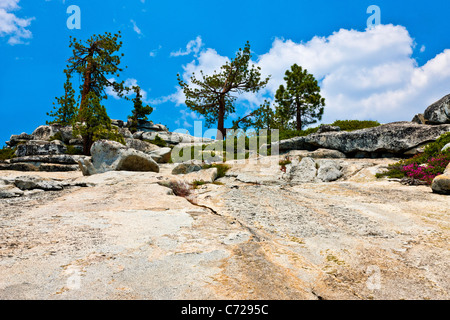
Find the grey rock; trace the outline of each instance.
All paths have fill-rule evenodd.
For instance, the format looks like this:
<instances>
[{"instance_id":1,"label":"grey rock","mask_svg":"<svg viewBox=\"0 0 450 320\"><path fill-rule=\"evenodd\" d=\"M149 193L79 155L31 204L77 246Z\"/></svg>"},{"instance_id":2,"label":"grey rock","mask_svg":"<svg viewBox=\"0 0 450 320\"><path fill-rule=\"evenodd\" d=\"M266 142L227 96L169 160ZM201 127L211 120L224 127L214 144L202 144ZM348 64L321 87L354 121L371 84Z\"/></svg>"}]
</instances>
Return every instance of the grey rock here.
<instances>
[{"instance_id":1,"label":"grey rock","mask_svg":"<svg viewBox=\"0 0 450 320\"><path fill-rule=\"evenodd\" d=\"M427 108L424 113L424 117L427 121L427 123L432 124L450 124L450 94L449 94L438 101L434 103Z\"/></svg>"},{"instance_id":2,"label":"grey rock","mask_svg":"<svg viewBox=\"0 0 450 320\"><path fill-rule=\"evenodd\" d=\"M147 153L160 149L159 147L155 145L148 142L137 139L131 138L127 138L126 140L125 138L126 146L142 152Z\"/></svg>"},{"instance_id":3,"label":"grey rock","mask_svg":"<svg viewBox=\"0 0 450 320\"><path fill-rule=\"evenodd\" d=\"M340 130L342 129L338 126L325 125L321 125L318 130L317 133L334 132L342 131Z\"/></svg>"},{"instance_id":4,"label":"grey rock","mask_svg":"<svg viewBox=\"0 0 450 320\"><path fill-rule=\"evenodd\" d=\"M293 184L300 183L314 182L316 179L317 171L316 162L312 158L306 157L301 160L301 162L297 165L293 165L287 175L287 179Z\"/></svg>"},{"instance_id":5,"label":"grey rock","mask_svg":"<svg viewBox=\"0 0 450 320\"><path fill-rule=\"evenodd\" d=\"M274 146L278 146L280 152L283 152L293 150L304 150L313 151L319 148L311 144L306 141L306 137L295 137L293 138L279 141L272 144ZM267 146L263 145L261 149Z\"/></svg>"},{"instance_id":6,"label":"grey rock","mask_svg":"<svg viewBox=\"0 0 450 320\"><path fill-rule=\"evenodd\" d=\"M319 166L319 168L317 172L317 179L318 179L324 182L329 182L334 181L342 177L343 176L343 172L341 171L342 167L339 163L339 162L331 160L319 160L316 162Z\"/></svg>"},{"instance_id":7,"label":"grey rock","mask_svg":"<svg viewBox=\"0 0 450 320\"><path fill-rule=\"evenodd\" d=\"M20 171L39 171L38 167L33 164L29 163L0 163L0 170Z\"/></svg>"},{"instance_id":8,"label":"grey rock","mask_svg":"<svg viewBox=\"0 0 450 320\"><path fill-rule=\"evenodd\" d=\"M436 177L432 182L432 186L431 186L434 193L446 195L450 195L450 164L449 164L443 174Z\"/></svg>"},{"instance_id":9,"label":"grey rock","mask_svg":"<svg viewBox=\"0 0 450 320\"><path fill-rule=\"evenodd\" d=\"M410 121L418 124L427 124L427 120L425 118L423 114L419 114L415 115L413 119Z\"/></svg>"},{"instance_id":10,"label":"grey rock","mask_svg":"<svg viewBox=\"0 0 450 320\"><path fill-rule=\"evenodd\" d=\"M12 163L18 163L29 162L37 164L45 163L54 164L61 164L72 165L77 164L80 158L84 158L87 156L73 155L62 154L58 155L39 155L19 157L14 158L9 161Z\"/></svg>"},{"instance_id":11,"label":"grey rock","mask_svg":"<svg viewBox=\"0 0 450 320\"><path fill-rule=\"evenodd\" d=\"M401 154L425 143L434 141L442 134L450 131L450 125L438 125L434 126L426 125L422 125L410 122L395 122L372 128L364 129L351 132L331 132L320 134L314 134L304 137L304 143L312 145L322 148L338 150L346 154L354 154L360 152L366 153L395 154Z\"/></svg>"},{"instance_id":12,"label":"grey rock","mask_svg":"<svg viewBox=\"0 0 450 320\"><path fill-rule=\"evenodd\" d=\"M191 160L186 162L178 164L172 171L172 174L176 175L181 174L188 174L192 172L200 171L202 169L201 162L195 160Z\"/></svg>"},{"instance_id":13,"label":"grey rock","mask_svg":"<svg viewBox=\"0 0 450 320\"><path fill-rule=\"evenodd\" d=\"M65 154L67 151L67 149L63 143L59 140L55 140L50 142L41 140L30 140L26 144L22 144L18 145L15 153L17 157L21 157L39 155L48 155Z\"/></svg>"},{"instance_id":14,"label":"grey rock","mask_svg":"<svg viewBox=\"0 0 450 320\"><path fill-rule=\"evenodd\" d=\"M159 149L149 152L149 155L158 163L166 163L170 162L172 149L170 148L157 148Z\"/></svg>"},{"instance_id":15,"label":"grey rock","mask_svg":"<svg viewBox=\"0 0 450 320\"><path fill-rule=\"evenodd\" d=\"M23 191L13 185L7 184L0 184L0 199L9 198L13 198L22 196L24 193Z\"/></svg>"},{"instance_id":16,"label":"grey rock","mask_svg":"<svg viewBox=\"0 0 450 320\"><path fill-rule=\"evenodd\" d=\"M23 191L26 190L41 189L47 191L62 190L63 188L60 182L51 180L45 180L37 177L29 176L25 176L21 177L16 177L14 183L16 187Z\"/></svg>"},{"instance_id":17,"label":"grey rock","mask_svg":"<svg viewBox=\"0 0 450 320\"><path fill-rule=\"evenodd\" d=\"M108 171L146 171L159 172L159 165L153 160L151 156L140 151L128 147L114 141L104 140L98 140L91 146L91 160L83 159L79 160L79 165L84 175L89 175L107 172Z\"/></svg>"},{"instance_id":18,"label":"grey rock","mask_svg":"<svg viewBox=\"0 0 450 320\"><path fill-rule=\"evenodd\" d=\"M58 132L61 130L59 130L60 126L50 125L42 125L35 129L33 133L32 134L34 140L40 140L47 141Z\"/></svg>"},{"instance_id":19,"label":"grey rock","mask_svg":"<svg viewBox=\"0 0 450 320\"><path fill-rule=\"evenodd\" d=\"M33 136L26 133L23 133L19 135L11 135L10 140L6 142L7 145L11 147L14 147L21 143L25 143L29 141L29 140L33 140Z\"/></svg>"}]
</instances>

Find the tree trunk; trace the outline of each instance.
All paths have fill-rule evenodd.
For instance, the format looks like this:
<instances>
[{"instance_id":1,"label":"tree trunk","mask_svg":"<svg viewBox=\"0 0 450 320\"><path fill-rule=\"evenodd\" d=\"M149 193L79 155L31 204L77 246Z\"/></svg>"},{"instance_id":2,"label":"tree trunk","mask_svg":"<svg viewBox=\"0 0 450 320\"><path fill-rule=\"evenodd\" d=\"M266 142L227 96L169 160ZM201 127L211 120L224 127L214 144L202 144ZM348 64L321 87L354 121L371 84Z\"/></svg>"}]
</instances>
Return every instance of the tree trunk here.
<instances>
[{"instance_id":1,"label":"tree trunk","mask_svg":"<svg viewBox=\"0 0 450 320\"><path fill-rule=\"evenodd\" d=\"M218 139L220 137L221 140L224 140L226 134L224 126L225 108L225 97L222 95L219 100L219 104L218 121L218 126L216 139Z\"/></svg>"},{"instance_id":2,"label":"tree trunk","mask_svg":"<svg viewBox=\"0 0 450 320\"><path fill-rule=\"evenodd\" d=\"M296 129L297 131L301 131L302 129L302 120L301 107L299 103L297 101L296 112Z\"/></svg>"},{"instance_id":3,"label":"tree trunk","mask_svg":"<svg viewBox=\"0 0 450 320\"><path fill-rule=\"evenodd\" d=\"M91 90L93 67L92 61L94 54L96 46L95 42L89 49L89 53L87 58L88 62L84 75L84 79L81 98L80 109L80 113L81 115L82 111L87 96ZM82 121L85 119L79 119Z\"/></svg>"}]
</instances>

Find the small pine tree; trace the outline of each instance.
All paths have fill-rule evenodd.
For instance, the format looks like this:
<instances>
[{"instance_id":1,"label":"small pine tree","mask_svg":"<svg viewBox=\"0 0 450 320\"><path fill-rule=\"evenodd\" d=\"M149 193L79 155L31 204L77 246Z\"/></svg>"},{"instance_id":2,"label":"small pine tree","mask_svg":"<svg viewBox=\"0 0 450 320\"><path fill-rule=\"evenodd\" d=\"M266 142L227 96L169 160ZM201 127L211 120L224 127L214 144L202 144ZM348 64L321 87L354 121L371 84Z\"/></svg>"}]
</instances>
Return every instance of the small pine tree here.
<instances>
[{"instance_id":1,"label":"small pine tree","mask_svg":"<svg viewBox=\"0 0 450 320\"><path fill-rule=\"evenodd\" d=\"M106 109L101 103L101 99L93 92L90 92L87 96L83 103L84 105L81 109L78 116L79 121L73 124L74 131L74 135L81 135L83 138L83 153L86 155L90 155L90 149L93 143L97 140L104 139L116 141L124 144L125 142L123 138L116 129L111 124L111 120L107 114Z\"/></svg>"},{"instance_id":2,"label":"small pine tree","mask_svg":"<svg viewBox=\"0 0 450 320\"><path fill-rule=\"evenodd\" d=\"M75 91L72 87L71 78L71 74L65 71L66 77L66 81L64 85L65 94L63 96L55 98L59 107L54 103L53 111L47 113L47 115L54 118L52 121L46 121L47 124L51 124L56 123L60 124L64 126L71 125L76 118L77 114L78 107L76 105L75 95Z\"/></svg>"},{"instance_id":3,"label":"small pine tree","mask_svg":"<svg viewBox=\"0 0 450 320\"><path fill-rule=\"evenodd\" d=\"M153 108L147 105L143 107L142 97L139 86L134 86L133 88L136 94L136 97L132 100L134 104L134 108L132 111L132 115L128 117L131 121L131 125L130 130L133 133L137 131L137 129L139 121L147 121L148 119L147 115L149 115L153 112Z\"/></svg>"}]
</instances>

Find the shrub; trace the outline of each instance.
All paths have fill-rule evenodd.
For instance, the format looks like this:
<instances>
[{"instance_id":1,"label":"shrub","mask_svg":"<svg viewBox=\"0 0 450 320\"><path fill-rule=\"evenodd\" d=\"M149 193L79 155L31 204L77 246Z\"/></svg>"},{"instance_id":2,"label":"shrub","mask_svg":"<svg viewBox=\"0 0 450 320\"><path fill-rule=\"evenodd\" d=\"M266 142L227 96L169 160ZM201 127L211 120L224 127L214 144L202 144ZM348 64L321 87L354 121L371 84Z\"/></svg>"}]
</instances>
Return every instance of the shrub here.
<instances>
[{"instance_id":1,"label":"shrub","mask_svg":"<svg viewBox=\"0 0 450 320\"><path fill-rule=\"evenodd\" d=\"M6 146L1 149L0 150L0 160L4 160L13 159L11 158L15 157L15 148L6 147Z\"/></svg>"},{"instance_id":2,"label":"shrub","mask_svg":"<svg viewBox=\"0 0 450 320\"><path fill-rule=\"evenodd\" d=\"M152 144L156 145L160 147L167 147L167 142L161 138L157 135L156 136L154 140L151 140L145 139L143 140Z\"/></svg>"},{"instance_id":3,"label":"shrub","mask_svg":"<svg viewBox=\"0 0 450 320\"><path fill-rule=\"evenodd\" d=\"M340 127L342 131L352 131L369 128L380 126L380 124L378 121L362 120L337 120L330 125L332 126L336 126Z\"/></svg>"},{"instance_id":4,"label":"shrub","mask_svg":"<svg viewBox=\"0 0 450 320\"><path fill-rule=\"evenodd\" d=\"M61 141L63 140L62 135L60 131L57 132L52 136L49 138L49 141L59 140Z\"/></svg>"},{"instance_id":5,"label":"shrub","mask_svg":"<svg viewBox=\"0 0 450 320\"><path fill-rule=\"evenodd\" d=\"M72 145L66 145L67 150L66 153L66 154L71 155L82 155L83 153L83 151Z\"/></svg>"},{"instance_id":6,"label":"shrub","mask_svg":"<svg viewBox=\"0 0 450 320\"><path fill-rule=\"evenodd\" d=\"M443 174L443 173L450 162L450 151L448 152L440 153L431 157L424 156L424 154L419 154L412 158L406 160L402 160L388 167L388 171L375 176L378 178L386 177L393 178L404 178L406 177L426 182L427 184L431 184L434 178L439 175Z\"/></svg>"}]
</instances>

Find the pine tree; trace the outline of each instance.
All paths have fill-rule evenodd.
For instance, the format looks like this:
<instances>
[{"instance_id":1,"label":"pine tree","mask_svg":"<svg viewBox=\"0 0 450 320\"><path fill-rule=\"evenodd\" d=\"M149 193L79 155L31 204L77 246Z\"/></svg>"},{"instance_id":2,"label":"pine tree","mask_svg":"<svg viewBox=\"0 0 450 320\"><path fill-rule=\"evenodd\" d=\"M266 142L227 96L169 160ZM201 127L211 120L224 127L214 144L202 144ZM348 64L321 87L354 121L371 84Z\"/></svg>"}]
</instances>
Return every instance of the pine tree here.
<instances>
[{"instance_id":1,"label":"pine tree","mask_svg":"<svg viewBox=\"0 0 450 320\"><path fill-rule=\"evenodd\" d=\"M114 75L120 77L119 73L124 70L119 67L123 54L117 54L122 46L120 30L118 34L105 33L104 35L94 35L85 42L70 37L70 43L69 47L72 48L73 54L68 60L68 64L65 72L70 75L77 73L83 81L80 87L81 95L81 101L79 107L77 121L74 125L75 131L82 135L83 141L83 150L84 154L89 155L91 146L96 139L108 139L123 142L123 138L112 128L110 119L107 114L105 108L101 103L101 99L107 99L106 88L109 87L120 97L127 99L126 94L130 89L124 86L124 81L118 82L108 79Z\"/></svg>"},{"instance_id":2,"label":"pine tree","mask_svg":"<svg viewBox=\"0 0 450 320\"><path fill-rule=\"evenodd\" d=\"M250 66L251 53L249 41L247 42L243 50L239 49L234 59L222 66L220 74L215 72L213 75L204 75L202 71L200 73L202 78L199 80L193 74L191 78L192 86L184 82L178 73L178 81L186 97L186 104L188 108L204 116L208 127L217 122L217 137L222 137L222 140L226 135L224 122L228 115L235 112L234 102L237 98L236 94L247 92L257 92L267 84L269 77L261 81L260 67Z\"/></svg>"},{"instance_id":3,"label":"pine tree","mask_svg":"<svg viewBox=\"0 0 450 320\"><path fill-rule=\"evenodd\" d=\"M77 112L78 108L76 104L75 95L75 91L72 87L71 79L71 75L65 71L66 77L66 81L64 85L65 94L63 96L55 98L59 107L57 107L55 103L53 103L54 107L53 106L54 111L48 112L47 115L54 118L54 120L45 122L49 124L57 123L64 126L71 125L77 116Z\"/></svg>"},{"instance_id":4,"label":"pine tree","mask_svg":"<svg viewBox=\"0 0 450 320\"><path fill-rule=\"evenodd\" d=\"M280 120L281 126L285 129L289 127L289 121L295 118L295 129L299 131L311 124L315 123L322 118L324 111L325 99L320 96L320 88L316 79L299 65L295 64L290 69L286 71L284 79L286 82L286 87L281 84L275 95L275 100L278 104L276 110L277 115Z\"/></svg>"},{"instance_id":5,"label":"pine tree","mask_svg":"<svg viewBox=\"0 0 450 320\"><path fill-rule=\"evenodd\" d=\"M153 112L153 108L147 105L143 107L142 97L139 86L134 86L133 89L136 93L136 97L132 100L134 104L134 108L132 111L132 115L128 117L131 121L131 125L130 130L133 133L137 131L137 129L139 121L147 121L148 117L147 116L151 114Z\"/></svg>"}]
</instances>

